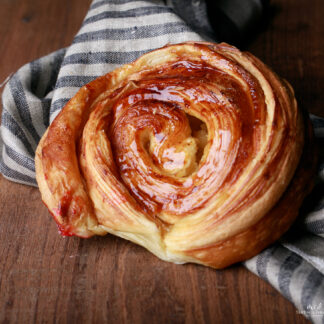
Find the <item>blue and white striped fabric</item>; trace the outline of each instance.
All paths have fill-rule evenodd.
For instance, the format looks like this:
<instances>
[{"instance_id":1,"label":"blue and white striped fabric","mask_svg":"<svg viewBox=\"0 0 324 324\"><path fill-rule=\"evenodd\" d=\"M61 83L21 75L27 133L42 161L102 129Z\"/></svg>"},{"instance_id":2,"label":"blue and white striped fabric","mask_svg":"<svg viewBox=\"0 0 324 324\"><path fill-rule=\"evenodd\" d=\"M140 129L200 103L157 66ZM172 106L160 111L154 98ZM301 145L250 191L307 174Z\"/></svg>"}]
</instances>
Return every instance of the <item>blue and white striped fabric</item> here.
<instances>
[{"instance_id":1,"label":"blue and white striped fabric","mask_svg":"<svg viewBox=\"0 0 324 324\"><path fill-rule=\"evenodd\" d=\"M24 184L36 186L35 176L34 153L37 145L43 133L68 100L74 95L81 86L125 63L132 61L145 52L158 48L168 43L174 43L192 40L196 41L203 40L202 36L192 31L189 25L176 14L171 7L165 5L165 1L153 0L94 0L79 31L70 47L58 51L24 66L11 77L4 90L2 98L3 105L0 142L0 171L7 179ZM297 225L276 244L252 259L244 263L247 268L270 283L295 305L301 313L316 323L324 323L324 189L324 151L320 155L321 160L318 171L318 180L307 207L301 216ZM324 133L324 119L311 116L316 136L323 151ZM197 7L197 0L192 0Z\"/></svg>"}]
</instances>

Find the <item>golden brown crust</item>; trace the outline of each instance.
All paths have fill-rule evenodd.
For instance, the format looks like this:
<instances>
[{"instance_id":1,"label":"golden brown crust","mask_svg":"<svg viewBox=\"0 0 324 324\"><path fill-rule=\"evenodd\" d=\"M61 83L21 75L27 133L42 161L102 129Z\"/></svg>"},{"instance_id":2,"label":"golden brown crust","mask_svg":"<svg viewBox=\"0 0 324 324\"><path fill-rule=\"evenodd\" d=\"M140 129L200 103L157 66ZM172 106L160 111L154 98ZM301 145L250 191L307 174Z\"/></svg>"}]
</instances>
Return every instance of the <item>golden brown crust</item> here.
<instances>
[{"instance_id":1,"label":"golden brown crust","mask_svg":"<svg viewBox=\"0 0 324 324\"><path fill-rule=\"evenodd\" d=\"M108 232L130 240L145 247L162 259L178 263L193 262L221 268L255 255L282 235L295 219L303 199L308 191L304 188L312 175L314 162L305 168L306 157L311 154L307 136L307 148L297 170L304 144L304 122L289 84L281 79L251 54L241 52L228 44L196 43L189 42L164 47L144 55L137 60L95 80L82 88L62 110L41 140L36 153L37 179L43 200L51 212L63 234L89 237L95 234L102 235Z\"/></svg>"}]
</instances>

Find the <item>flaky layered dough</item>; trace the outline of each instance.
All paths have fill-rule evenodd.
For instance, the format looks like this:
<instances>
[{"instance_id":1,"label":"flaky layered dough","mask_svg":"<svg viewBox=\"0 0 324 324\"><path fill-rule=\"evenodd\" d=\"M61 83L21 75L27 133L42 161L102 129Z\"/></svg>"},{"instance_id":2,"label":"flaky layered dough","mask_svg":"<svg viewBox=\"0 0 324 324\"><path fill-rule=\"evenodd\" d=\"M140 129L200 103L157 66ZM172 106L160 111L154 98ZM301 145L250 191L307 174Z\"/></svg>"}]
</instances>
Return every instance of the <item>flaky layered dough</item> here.
<instances>
[{"instance_id":1,"label":"flaky layered dough","mask_svg":"<svg viewBox=\"0 0 324 324\"><path fill-rule=\"evenodd\" d=\"M59 226L62 234L86 237L111 233L141 245L163 260L179 263L192 262L220 268L253 256L280 237L289 227L296 217L303 199L309 190L309 183L314 163L310 157L311 149L307 125L298 109L291 87L251 54L243 53L227 44L189 43L167 46L144 55L137 60L99 78L81 88L62 110L45 133L36 151L36 167L37 179L43 200Z\"/></svg>"}]
</instances>

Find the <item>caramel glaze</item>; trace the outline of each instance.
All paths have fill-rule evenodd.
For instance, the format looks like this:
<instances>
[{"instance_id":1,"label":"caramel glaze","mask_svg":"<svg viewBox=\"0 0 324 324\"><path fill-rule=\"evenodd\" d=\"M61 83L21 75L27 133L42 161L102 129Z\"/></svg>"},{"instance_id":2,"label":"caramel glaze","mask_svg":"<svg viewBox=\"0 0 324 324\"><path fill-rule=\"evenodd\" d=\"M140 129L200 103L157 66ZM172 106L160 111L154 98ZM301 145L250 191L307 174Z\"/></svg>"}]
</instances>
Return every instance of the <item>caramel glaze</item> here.
<instances>
[{"instance_id":1,"label":"caramel glaze","mask_svg":"<svg viewBox=\"0 0 324 324\"><path fill-rule=\"evenodd\" d=\"M185 43L178 45L170 45L150 53L134 62L95 80L81 89L57 117L42 139L37 151L36 160L37 177L44 201L56 220L62 234L88 237L94 234L105 234L110 228L113 233L132 240L146 247L161 258L177 262L195 262L221 268L253 256L275 240L287 230L297 215L303 199L311 185L307 185L314 172L315 162L311 159L312 149L310 135L306 135L307 147L297 169L304 143L304 123L296 103L291 87L251 54L241 52L227 44ZM143 242L155 231L154 223L161 235L161 252ZM139 233L140 239L123 235L127 232ZM307 134L312 132L307 125ZM177 256L167 257L168 253Z\"/></svg>"},{"instance_id":2,"label":"caramel glaze","mask_svg":"<svg viewBox=\"0 0 324 324\"><path fill-rule=\"evenodd\" d=\"M113 106L114 120L108 131L114 152L115 160L124 183L136 199L149 212L157 216L161 211L169 214L166 220L172 223L177 219L204 207L209 200L221 191L226 192L227 188L236 181L247 164L255 157L255 153L259 148L266 117L263 92L254 77L236 66L237 75L243 79L248 90L244 90L241 84L227 74L206 64L199 64L185 60L167 65L143 75L141 80L135 83L137 88L122 96ZM180 168L186 163L186 159L196 159L195 155L187 156L183 151L177 152L177 146L183 147L192 143L183 144L192 135L186 114L196 116L206 124L208 132L208 142L206 150L213 153L205 155L199 165L192 173L185 177L172 176L164 166L168 163ZM262 179L270 172L275 172L275 162L253 186L252 191L241 197L235 204L231 204L231 210L222 217L227 217L251 199L257 199L267 187ZM277 156L283 154L282 150L294 139L285 136ZM150 150L146 149L150 136L154 137L154 149ZM290 133L289 125L285 125L285 132ZM278 111L276 119L280 117Z\"/></svg>"}]
</instances>

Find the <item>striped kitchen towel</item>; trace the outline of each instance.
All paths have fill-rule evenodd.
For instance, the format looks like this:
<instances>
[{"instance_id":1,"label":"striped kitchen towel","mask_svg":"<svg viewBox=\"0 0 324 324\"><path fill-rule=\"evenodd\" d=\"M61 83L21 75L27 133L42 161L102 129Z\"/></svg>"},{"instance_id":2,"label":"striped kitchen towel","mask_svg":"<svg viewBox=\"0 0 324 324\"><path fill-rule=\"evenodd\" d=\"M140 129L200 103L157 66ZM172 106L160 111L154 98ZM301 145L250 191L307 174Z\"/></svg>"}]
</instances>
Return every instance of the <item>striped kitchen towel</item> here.
<instances>
[{"instance_id":1,"label":"striped kitchen towel","mask_svg":"<svg viewBox=\"0 0 324 324\"><path fill-rule=\"evenodd\" d=\"M132 61L145 52L158 48L168 43L176 43L190 40L195 41L215 39L220 35L209 23L206 8L206 3L202 0L94 0L78 33L68 48L59 50L47 56L34 61L24 66L10 78L3 92L2 100L3 104L0 143L0 171L7 179L21 183L36 186L35 176L34 153L41 136L62 108L81 86L125 63ZM269 282L296 306L299 312L317 323L324 323L324 190L324 157L322 153L319 166L317 184L311 196L311 208L305 209L296 226L276 244L252 259L244 263L248 269ZM250 18L254 18L261 13L261 0L251 0L244 2L237 0L219 1L227 6L218 8L240 30L246 29ZM311 116L316 136L323 150L324 132L324 119ZM236 5L230 9L229 3Z\"/></svg>"}]
</instances>

